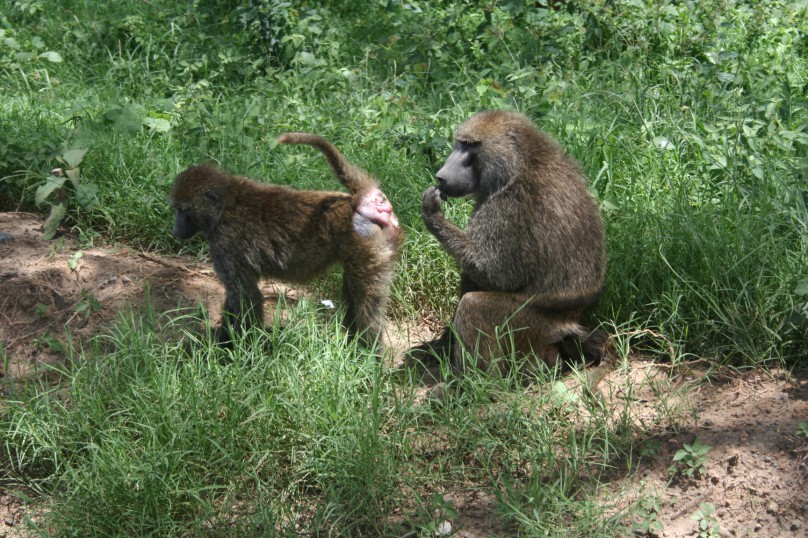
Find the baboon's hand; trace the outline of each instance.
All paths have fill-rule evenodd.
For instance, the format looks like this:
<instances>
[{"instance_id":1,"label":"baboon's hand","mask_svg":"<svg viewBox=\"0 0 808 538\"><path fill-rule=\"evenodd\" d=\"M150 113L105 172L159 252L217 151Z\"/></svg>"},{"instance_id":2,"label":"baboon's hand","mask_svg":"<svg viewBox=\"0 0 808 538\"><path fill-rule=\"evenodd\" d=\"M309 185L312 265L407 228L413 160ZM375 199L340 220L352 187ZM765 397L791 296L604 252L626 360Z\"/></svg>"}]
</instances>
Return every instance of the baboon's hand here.
<instances>
[{"instance_id":1,"label":"baboon's hand","mask_svg":"<svg viewBox=\"0 0 808 538\"><path fill-rule=\"evenodd\" d=\"M423 219L427 220L436 215L441 213L441 198L440 189L436 186L432 186L423 192L422 211Z\"/></svg>"}]
</instances>

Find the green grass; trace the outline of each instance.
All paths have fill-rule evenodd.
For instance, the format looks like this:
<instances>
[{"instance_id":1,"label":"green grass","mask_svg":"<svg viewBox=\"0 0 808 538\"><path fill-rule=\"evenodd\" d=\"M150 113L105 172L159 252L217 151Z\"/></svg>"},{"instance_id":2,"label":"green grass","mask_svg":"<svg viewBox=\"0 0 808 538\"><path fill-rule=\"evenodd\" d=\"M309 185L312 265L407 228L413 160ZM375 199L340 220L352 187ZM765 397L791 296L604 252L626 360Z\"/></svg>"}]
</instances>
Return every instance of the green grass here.
<instances>
[{"instance_id":1,"label":"green grass","mask_svg":"<svg viewBox=\"0 0 808 538\"><path fill-rule=\"evenodd\" d=\"M230 535L234 533L293 534L297 524L315 533L387 535L409 528L429 528L435 495L477 489L495 494L503 520L530 535L563 526L571 534L618 531L617 519L602 520L586 496L598 491L597 478L633 446L632 430L624 428L629 409L605 414L595 401L588 402L560 388L551 372L538 372L525 399L518 379L494 379L475 373L450 381L446 395L422 402L415 397L419 384L400 372L384 370L374 355L354 348L333 318L304 303L292 308L284 330L273 328L248 334L229 351L196 342L189 357L176 337L189 320L172 313L158 317L153 311L123 315L109 336L99 337L87 351L72 350L57 389L34 382L14 393L4 406L3 437L7 469L12 479L51 500L34 522L35 532L82 536L127 535L133 536Z\"/></svg>"},{"instance_id":2,"label":"green grass","mask_svg":"<svg viewBox=\"0 0 808 538\"><path fill-rule=\"evenodd\" d=\"M458 280L457 269L422 226L420 197L448 152L452 128L479 109L501 107L523 110L578 158L603 209L608 234L609 279L591 322L615 328L623 355L634 349L674 361L697 356L716 366L804 365L808 350L808 140L805 86L808 79L808 15L804 4L787 0L680 2L666 0L576 3L558 11L539 9L534 1L502 1L487 12L466 1L345 3L221 2L111 2L38 0L8 3L0 18L0 210L36 210L34 194L67 149L88 148L81 165L81 181L97 187L99 205L88 211L68 189L66 224L90 242L98 236L159 252L188 252L205 257L203 242L181 245L171 238L167 193L175 175L189 164L212 158L234 172L303 188L339 188L319 153L303 148L275 147L274 138L285 130L312 130L333 140L351 160L379 177L408 234L390 305L393 320L451 319ZM0 414L3 466L18 485L36 493L41 531L56 535L160 535L295 534L295 529L346 536L385 533L403 520L415 531L429 533L433 510L447 504L443 495L472 488L495 496L500 517L521 534L620 535L620 514L608 519L593 501L602 471L617 472L643 431L595 406L583 417L559 399L549 372L526 391L515 382L474 374L455 380L447 398L423 404L413 396L419 385L382 369L373 357L349 345L334 320L303 306L286 329L249 334L222 367L222 350L203 348L180 367L182 315L133 314L86 350L74 342L58 388L33 383L15 393ZM463 224L472 207L466 200L444 206L451 219ZM315 283L323 296L335 296L340 285L336 274Z\"/></svg>"}]
</instances>

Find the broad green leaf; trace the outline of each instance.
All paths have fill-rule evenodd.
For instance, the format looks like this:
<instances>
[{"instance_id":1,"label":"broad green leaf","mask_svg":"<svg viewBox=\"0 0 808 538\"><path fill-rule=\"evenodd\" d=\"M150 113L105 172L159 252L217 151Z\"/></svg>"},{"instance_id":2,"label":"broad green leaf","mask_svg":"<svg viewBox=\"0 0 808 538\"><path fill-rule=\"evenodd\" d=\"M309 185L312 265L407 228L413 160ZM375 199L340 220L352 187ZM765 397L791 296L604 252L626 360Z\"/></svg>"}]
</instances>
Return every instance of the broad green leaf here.
<instances>
[{"instance_id":1,"label":"broad green leaf","mask_svg":"<svg viewBox=\"0 0 808 538\"><path fill-rule=\"evenodd\" d=\"M670 140L662 136L658 136L653 139L654 146L660 149L666 150L670 150L674 149L674 145Z\"/></svg>"},{"instance_id":2,"label":"broad green leaf","mask_svg":"<svg viewBox=\"0 0 808 538\"><path fill-rule=\"evenodd\" d=\"M794 291L795 294L800 295L808 295L808 278L806 278L798 282L797 286Z\"/></svg>"},{"instance_id":3,"label":"broad green leaf","mask_svg":"<svg viewBox=\"0 0 808 538\"><path fill-rule=\"evenodd\" d=\"M569 390L565 384L560 381L556 381L553 385L553 393L555 394L557 402L563 404L568 404L577 402L579 399L577 395L573 391Z\"/></svg>"},{"instance_id":4,"label":"broad green leaf","mask_svg":"<svg viewBox=\"0 0 808 538\"><path fill-rule=\"evenodd\" d=\"M62 63L62 56L58 52L52 51L47 51L39 55L39 58L43 58L53 63Z\"/></svg>"},{"instance_id":5,"label":"broad green leaf","mask_svg":"<svg viewBox=\"0 0 808 538\"><path fill-rule=\"evenodd\" d=\"M105 113L105 117L112 122L115 128L126 132L134 133L140 130L143 125L143 120L142 107L135 104L131 104L125 107L113 106Z\"/></svg>"},{"instance_id":6,"label":"broad green leaf","mask_svg":"<svg viewBox=\"0 0 808 538\"><path fill-rule=\"evenodd\" d=\"M162 118L158 118L148 117L143 119L143 124L148 128L154 131L159 132L166 132L170 130L171 126L169 121Z\"/></svg>"},{"instance_id":7,"label":"broad green leaf","mask_svg":"<svg viewBox=\"0 0 808 538\"><path fill-rule=\"evenodd\" d=\"M718 74L718 80L724 83L729 83L734 81L735 79L735 75L731 73L723 73L723 72Z\"/></svg>"},{"instance_id":8,"label":"broad green leaf","mask_svg":"<svg viewBox=\"0 0 808 538\"><path fill-rule=\"evenodd\" d=\"M82 149L71 149L66 151L63 155L63 161L67 164L68 168L77 168L83 159L88 150L86 147Z\"/></svg>"},{"instance_id":9,"label":"broad green leaf","mask_svg":"<svg viewBox=\"0 0 808 538\"><path fill-rule=\"evenodd\" d=\"M69 168L65 171L65 175L70 179L73 184L75 188L78 188L80 176L80 168Z\"/></svg>"},{"instance_id":10,"label":"broad green leaf","mask_svg":"<svg viewBox=\"0 0 808 538\"><path fill-rule=\"evenodd\" d=\"M16 39L12 37L8 37L3 40L3 44L7 47L15 50L20 48L20 46Z\"/></svg>"},{"instance_id":11,"label":"broad green leaf","mask_svg":"<svg viewBox=\"0 0 808 538\"><path fill-rule=\"evenodd\" d=\"M698 438L696 438L691 446L685 445L684 446L689 449L695 454L701 455L705 454L713 448L711 446L704 443Z\"/></svg>"},{"instance_id":12,"label":"broad green leaf","mask_svg":"<svg viewBox=\"0 0 808 538\"><path fill-rule=\"evenodd\" d=\"M599 200L604 210L609 211L616 211L620 208L613 199L604 198Z\"/></svg>"},{"instance_id":13,"label":"broad green leaf","mask_svg":"<svg viewBox=\"0 0 808 538\"><path fill-rule=\"evenodd\" d=\"M35 202L37 206L42 205L55 190L62 187L67 178L62 177L62 178L51 175L47 178L43 184L39 186L35 194Z\"/></svg>"},{"instance_id":14,"label":"broad green leaf","mask_svg":"<svg viewBox=\"0 0 808 538\"><path fill-rule=\"evenodd\" d=\"M43 240L49 240L55 237L58 226L66 214L66 203L60 203L51 207L51 212L44 224L44 231Z\"/></svg>"},{"instance_id":15,"label":"broad green leaf","mask_svg":"<svg viewBox=\"0 0 808 538\"><path fill-rule=\"evenodd\" d=\"M76 186L76 193L78 202L84 209L89 211L95 208L98 204L98 188L93 184L84 182Z\"/></svg>"},{"instance_id":16,"label":"broad green leaf","mask_svg":"<svg viewBox=\"0 0 808 538\"><path fill-rule=\"evenodd\" d=\"M79 260L83 257L83 252L79 250L75 252L68 262L68 265L71 270L74 271L77 269Z\"/></svg>"}]
</instances>

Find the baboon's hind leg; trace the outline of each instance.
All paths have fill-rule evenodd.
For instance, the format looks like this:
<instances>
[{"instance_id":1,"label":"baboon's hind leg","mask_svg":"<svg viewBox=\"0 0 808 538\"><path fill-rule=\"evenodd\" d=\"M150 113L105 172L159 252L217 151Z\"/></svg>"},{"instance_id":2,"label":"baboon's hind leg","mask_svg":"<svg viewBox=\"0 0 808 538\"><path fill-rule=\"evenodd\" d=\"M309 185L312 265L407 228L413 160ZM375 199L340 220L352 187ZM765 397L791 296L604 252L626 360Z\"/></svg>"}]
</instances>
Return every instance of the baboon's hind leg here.
<instances>
[{"instance_id":1,"label":"baboon's hind leg","mask_svg":"<svg viewBox=\"0 0 808 538\"><path fill-rule=\"evenodd\" d=\"M380 246L369 239L365 244L375 246L365 249L363 255L344 260L343 296L346 304L346 312L345 325L351 335L359 337L369 347L385 346L386 313L389 297L389 289L394 276L394 252L384 245ZM375 232L380 235L374 241L381 241L384 236L379 232Z\"/></svg>"},{"instance_id":2,"label":"baboon's hind leg","mask_svg":"<svg viewBox=\"0 0 808 538\"><path fill-rule=\"evenodd\" d=\"M469 292L462 296L453 321L453 328L460 345L452 345L452 364L458 370L464 370L463 350L477 359L477 367L484 369L495 367L501 372L506 363L499 359L511 357L539 359L551 367L559 362L559 345L566 336L583 334L584 328L567 316L543 313L525 304L527 298L514 294L491 292Z\"/></svg>"}]
</instances>

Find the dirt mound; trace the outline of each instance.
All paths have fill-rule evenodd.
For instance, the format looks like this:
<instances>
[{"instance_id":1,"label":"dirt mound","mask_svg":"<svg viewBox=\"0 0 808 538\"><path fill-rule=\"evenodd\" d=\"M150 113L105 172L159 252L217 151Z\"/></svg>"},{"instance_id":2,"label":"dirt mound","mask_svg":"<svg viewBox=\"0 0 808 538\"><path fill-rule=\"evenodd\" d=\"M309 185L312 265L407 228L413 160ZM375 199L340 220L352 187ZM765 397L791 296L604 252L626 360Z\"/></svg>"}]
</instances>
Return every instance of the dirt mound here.
<instances>
[{"instance_id":1,"label":"dirt mound","mask_svg":"<svg viewBox=\"0 0 808 538\"><path fill-rule=\"evenodd\" d=\"M637 362L628 372L613 373L605 382L615 406L619 400L632 406L636 422L648 428L653 438L640 449L634 473L627 480L622 472L608 488L604 503L614 502L620 508L640 499L645 499L635 518L636 523L658 522L662 531L640 532L636 535L668 537L711 536L710 529L723 536L808 537L808 438L797 434L799 422L808 420L808 372L756 372L708 381L700 373L669 376L665 366ZM673 459L686 445L691 449L677 461ZM623 387L634 387L631 394L623 393ZM625 382L632 375L635 381ZM699 462L699 453L706 457Z\"/></svg>"},{"instance_id":2,"label":"dirt mound","mask_svg":"<svg viewBox=\"0 0 808 538\"><path fill-rule=\"evenodd\" d=\"M204 305L215 319L224 294L211 268L189 257L168 257L136 252L122 246L82 247L75 238L65 235L50 241L42 241L43 221L39 216L25 213L0 213L0 338L7 361L7 370L0 370L0 375L17 379L31 374L43 365L58 360L66 329L80 340L99 333L123 311L131 306L140 308L149 296L157 313ZM263 282L263 290L269 309L281 292L295 294L288 287Z\"/></svg>"}]
</instances>

